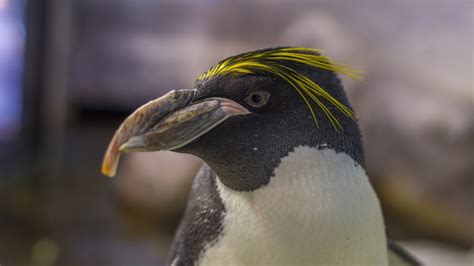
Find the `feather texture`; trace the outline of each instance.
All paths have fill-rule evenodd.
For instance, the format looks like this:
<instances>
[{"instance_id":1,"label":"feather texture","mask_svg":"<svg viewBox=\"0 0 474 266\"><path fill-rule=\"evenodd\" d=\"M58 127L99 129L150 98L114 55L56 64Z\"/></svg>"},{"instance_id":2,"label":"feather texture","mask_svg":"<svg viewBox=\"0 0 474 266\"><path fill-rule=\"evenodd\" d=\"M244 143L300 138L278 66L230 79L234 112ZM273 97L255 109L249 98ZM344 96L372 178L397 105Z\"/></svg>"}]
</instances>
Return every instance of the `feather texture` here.
<instances>
[{"instance_id":1,"label":"feather texture","mask_svg":"<svg viewBox=\"0 0 474 266\"><path fill-rule=\"evenodd\" d=\"M216 76L223 75L262 74L275 76L281 78L293 87L304 101L310 110L313 118L317 126L319 126L315 111L311 102L315 103L321 110L336 130L342 129L341 125L330 109L323 103L322 98L333 105L341 112L348 117L354 119L354 112L347 106L343 104L310 78L295 70L295 65L302 65L313 68L317 68L344 74L355 79L362 79L361 72L341 63L338 63L330 58L322 55L323 50L309 48L295 47L282 47L249 52L227 58L221 61L206 72L199 76L198 81L206 81Z\"/></svg>"}]
</instances>

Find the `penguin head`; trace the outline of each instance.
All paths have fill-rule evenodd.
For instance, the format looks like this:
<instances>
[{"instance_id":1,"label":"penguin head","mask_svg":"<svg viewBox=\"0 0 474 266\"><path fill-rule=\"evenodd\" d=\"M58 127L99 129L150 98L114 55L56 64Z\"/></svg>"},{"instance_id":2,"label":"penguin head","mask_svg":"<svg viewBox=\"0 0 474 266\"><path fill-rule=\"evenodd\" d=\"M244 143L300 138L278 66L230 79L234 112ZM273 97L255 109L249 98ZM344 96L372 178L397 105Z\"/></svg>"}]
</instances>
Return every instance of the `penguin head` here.
<instances>
[{"instance_id":1,"label":"penguin head","mask_svg":"<svg viewBox=\"0 0 474 266\"><path fill-rule=\"evenodd\" d=\"M356 72L321 55L319 50L304 48L273 48L245 53L225 59L199 77L192 89L173 91L140 107L124 121L113 137L105 156L102 170L105 175L114 176L120 153L135 151L146 151L169 150L196 155L205 161L216 173L223 184L236 191L252 191L266 185L270 182L274 170L283 158L297 147L306 146L318 149L331 149L348 154L357 163L364 165L364 159L360 132L353 112L348 102L337 73L342 73L357 78Z\"/></svg>"}]
</instances>

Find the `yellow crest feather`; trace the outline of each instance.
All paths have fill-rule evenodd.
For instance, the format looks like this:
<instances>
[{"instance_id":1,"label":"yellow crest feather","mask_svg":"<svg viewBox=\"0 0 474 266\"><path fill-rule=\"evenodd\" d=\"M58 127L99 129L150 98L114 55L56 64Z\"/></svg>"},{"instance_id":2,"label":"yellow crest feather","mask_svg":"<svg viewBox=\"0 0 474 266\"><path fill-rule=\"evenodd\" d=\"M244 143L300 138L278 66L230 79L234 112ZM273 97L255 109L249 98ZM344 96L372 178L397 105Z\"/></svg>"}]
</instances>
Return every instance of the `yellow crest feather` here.
<instances>
[{"instance_id":1,"label":"yellow crest feather","mask_svg":"<svg viewBox=\"0 0 474 266\"><path fill-rule=\"evenodd\" d=\"M321 55L323 51L318 49L295 47L289 47L287 48L280 48L250 52L231 57L222 61L198 77L198 81L204 81L219 75L223 75L232 74L236 75L243 74L254 74L258 71L277 76L289 83L297 92L302 98L310 110L315 123L319 127L315 112L310 102L311 101L317 104L324 113L335 129L342 129L341 125L329 109L320 99L325 99L333 105L346 116L353 119L355 116L353 111L331 95L320 86L309 78L298 72L284 62L291 63L296 63L339 73L344 74L355 79L361 79L362 77L360 72L348 66L336 62L328 57Z\"/></svg>"}]
</instances>

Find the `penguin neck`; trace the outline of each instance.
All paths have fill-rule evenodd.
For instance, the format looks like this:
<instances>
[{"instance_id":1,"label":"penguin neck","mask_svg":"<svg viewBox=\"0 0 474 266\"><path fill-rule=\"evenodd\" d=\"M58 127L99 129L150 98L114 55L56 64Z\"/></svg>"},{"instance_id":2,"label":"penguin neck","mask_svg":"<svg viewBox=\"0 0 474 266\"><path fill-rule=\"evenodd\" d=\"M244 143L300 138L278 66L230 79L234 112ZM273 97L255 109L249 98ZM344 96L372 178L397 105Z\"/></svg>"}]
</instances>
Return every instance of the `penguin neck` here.
<instances>
[{"instance_id":1,"label":"penguin neck","mask_svg":"<svg viewBox=\"0 0 474 266\"><path fill-rule=\"evenodd\" d=\"M237 128L241 124L233 123L227 125L226 132L230 132L224 137L213 131L209 132L196 142L182 148L181 152L190 153L203 159L215 172L226 186L237 191L253 191L265 186L271 181L275 169L281 164L281 159L294 152L296 147L310 147L317 150L326 149L331 149L339 153L345 153L359 165L364 166L364 155L360 133L353 120L348 122L353 126L346 126L344 131L335 131L327 125L322 125L316 130L308 130L308 126L314 128L314 120L309 116L308 125L304 123L286 124L297 119L280 119L282 124L276 128L282 128L281 132L275 132L275 126L268 126L273 125L272 121L266 123L267 127L258 125L258 132L252 123L242 123L242 128ZM240 137L231 135L235 132L247 132L251 135Z\"/></svg>"},{"instance_id":2,"label":"penguin neck","mask_svg":"<svg viewBox=\"0 0 474 266\"><path fill-rule=\"evenodd\" d=\"M241 192L230 189L218 179L217 184L218 192L226 211L223 221L223 232L215 243L202 254L201 259L202 265L217 265L231 261L237 264L254 264L289 265L313 263L338 264L385 265L387 260L386 241L381 212L377 198L362 167L349 156L329 149L320 150L308 147L299 147L282 159L269 183L261 188L248 192Z\"/></svg>"}]
</instances>

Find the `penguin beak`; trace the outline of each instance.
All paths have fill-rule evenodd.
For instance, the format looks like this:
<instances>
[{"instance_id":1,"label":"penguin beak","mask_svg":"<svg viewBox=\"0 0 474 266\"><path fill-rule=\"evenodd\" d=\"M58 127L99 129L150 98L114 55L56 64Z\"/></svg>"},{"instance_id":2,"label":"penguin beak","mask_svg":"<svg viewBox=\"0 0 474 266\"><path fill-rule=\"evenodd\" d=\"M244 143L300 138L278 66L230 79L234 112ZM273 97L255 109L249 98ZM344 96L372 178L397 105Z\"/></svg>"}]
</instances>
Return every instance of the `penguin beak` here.
<instances>
[{"instance_id":1,"label":"penguin beak","mask_svg":"<svg viewBox=\"0 0 474 266\"><path fill-rule=\"evenodd\" d=\"M161 97L151 101L140 107L129 116L123 122L115 133L104 156L101 170L104 175L111 177L115 175L121 153L140 151L174 150L184 146L203 135L227 119L232 116L250 114L248 110L234 101L224 98L215 97L193 102L195 90L179 90L172 91Z\"/></svg>"}]
</instances>

